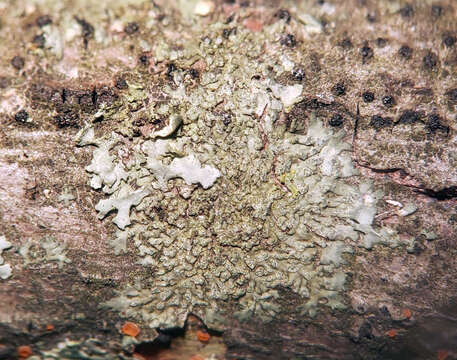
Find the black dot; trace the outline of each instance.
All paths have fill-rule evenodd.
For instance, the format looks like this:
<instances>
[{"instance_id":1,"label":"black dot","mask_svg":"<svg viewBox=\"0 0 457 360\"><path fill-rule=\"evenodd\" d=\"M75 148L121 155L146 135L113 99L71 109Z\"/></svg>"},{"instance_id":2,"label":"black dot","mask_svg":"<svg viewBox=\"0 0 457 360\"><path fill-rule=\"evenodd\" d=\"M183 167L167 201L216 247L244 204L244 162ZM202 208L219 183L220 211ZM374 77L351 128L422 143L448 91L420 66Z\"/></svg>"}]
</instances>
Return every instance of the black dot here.
<instances>
[{"instance_id":1,"label":"black dot","mask_svg":"<svg viewBox=\"0 0 457 360\"><path fill-rule=\"evenodd\" d=\"M377 18L376 19L376 14L372 12L371 12L366 15L366 17L367 21L371 23L372 23L376 22Z\"/></svg>"},{"instance_id":2,"label":"black dot","mask_svg":"<svg viewBox=\"0 0 457 360\"><path fill-rule=\"evenodd\" d=\"M456 37L452 35L448 34L445 34L443 37L443 43L446 47L450 47L454 46L457 41Z\"/></svg>"},{"instance_id":3,"label":"black dot","mask_svg":"<svg viewBox=\"0 0 457 360\"><path fill-rule=\"evenodd\" d=\"M291 18L290 12L284 9L280 9L277 15L279 18L279 19L283 20L287 23L289 23Z\"/></svg>"},{"instance_id":4,"label":"black dot","mask_svg":"<svg viewBox=\"0 0 457 360\"><path fill-rule=\"evenodd\" d=\"M383 105L389 108L393 107L395 104L395 100L392 96L388 95L387 95L383 97L382 100Z\"/></svg>"},{"instance_id":5,"label":"black dot","mask_svg":"<svg viewBox=\"0 0 457 360\"><path fill-rule=\"evenodd\" d=\"M412 55L413 51L408 45L404 45L400 47L399 51L399 55L404 58L406 59L410 59Z\"/></svg>"},{"instance_id":6,"label":"black dot","mask_svg":"<svg viewBox=\"0 0 457 360\"><path fill-rule=\"evenodd\" d=\"M432 13L435 17L439 17L441 16L443 12L443 8L439 5L433 5L432 8Z\"/></svg>"},{"instance_id":7,"label":"black dot","mask_svg":"<svg viewBox=\"0 0 457 360\"><path fill-rule=\"evenodd\" d=\"M35 36L34 37L32 41L37 47L42 48L44 47L46 40L44 34L40 34Z\"/></svg>"},{"instance_id":8,"label":"black dot","mask_svg":"<svg viewBox=\"0 0 457 360\"><path fill-rule=\"evenodd\" d=\"M329 120L328 124L333 127L338 127L342 126L343 122L343 117L339 114L334 114L330 120Z\"/></svg>"},{"instance_id":9,"label":"black dot","mask_svg":"<svg viewBox=\"0 0 457 360\"><path fill-rule=\"evenodd\" d=\"M373 115L370 122L370 126L371 126L378 130L379 129L390 126L392 123L392 119L390 118L385 118L379 115Z\"/></svg>"},{"instance_id":10,"label":"black dot","mask_svg":"<svg viewBox=\"0 0 457 360\"><path fill-rule=\"evenodd\" d=\"M28 114L25 110L20 110L20 111L16 113L14 117L17 122L24 123L28 120L29 115Z\"/></svg>"},{"instance_id":11,"label":"black dot","mask_svg":"<svg viewBox=\"0 0 457 360\"><path fill-rule=\"evenodd\" d=\"M291 34L287 34L281 41L281 44L286 46L289 47L295 47L296 45L296 41L295 36Z\"/></svg>"},{"instance_id":12,"label":"black dot","mask_svg":"<svg viewBox=\"0 0 457 360\"><path fill-rule=\"evenodd\" d=\"M227 126L231 123L232 117L231 113L226 112L222 114L222 121L225 126Z\"/></svg>"},{"instance_id":13,"label":"black dot","mask_svg":"<svg viewBox=\"0 0 457 360\"><path fill-rule=\"evenodd\" d=\"M18 70L22 69L24 67L25 63L25 59L19 56L14 56L12 60L11 61L12 66Z\"/></svg>"},{"instance_id":14,"label":"black dot","mask_svg":"<svg viewBox=\"0 0 457 360\"><path fill-rule=\"evenodd\" d=\"M374 98L374 93L369 91L367 91L363 93L362 96L364 102L369 103L373 101L375 97Z\"/></svg>"},{"instance_id":15,"label":"black dot","mask_svg":"<svg viewBox=\"0 0 457 360\"><path fill-rule=\"evenodd\" d=\"M352 48L353 45L350 39L348 38L346 38L342 40L339 45L345 49L349 49Z\"/></svg>"},{"instance_id":16,"label":"black dot","mask_svg":"<svg viewBox=\"0 0 457 360\"><path fill-rule=\"evenodd\" d=\"M140 56L139 59L140 63L143 65L148 65L149 63L149 61L147 55L144 54Z\"/></svg>"},{"instance_id":17,"label":"black dot","mask_svg":"<svg viewBox=\"0 0 457 360\"><path fill-rule=\"evenodd\" d=\"M303 69L302 68L298 68L293 70L292 75L293 79L297 81L302 81L305 75L305 73Z\"/></svg>"},{"instance_id":18,"label":"black dot","mask_svg":"<svg viewBox=\"0 0 457 360\"><path fill-rule=\"evenodd\" d=\"M130 35L133 34L139 30L139 27L137 23L135 22L132 22L128 23L124 30L126 34Z\"/></svg>"},{"instance_id":19,"label":"black dot","mask_svg":"<svg viewBox=\"0 0 457 360\"><path fill-rule=\"evenodd\" d=\"M52 20L50 16L48 15L45 15L38 17L36 21L37 26L42 27L48 25L52 23Z\"/></svg>"},{"instance_id":20,"label":"black dot","mask_svg":"<svg viewBox=\"0 0 457 360\"><path fill-rule=\"evenodd\" d=\"M387 40L385 38L379 37L376 40L376 45L381 48L385 47L387 43Z\"/></svg>"},{"instance_id":21,"label":"black dot","mask_svg":"<svg viewBox=\"0 0 457 360\"><path fill-rule=\"evenodd\" d=\"M361 54L364 61L365 61L373 57L373 52L372 48L366 45L360 49L360 54Z\"/></svg>"},{"instance_id":22,"label":"black dot","mask_svg":"<svg viewBox=\"0 0 457 360\"><path fill-rule=\"evenodd\" d=\"M335 95L340 96L344 95L346 93L346 89L344 83L340 82L335 85L333 90L335 94Z\"/></svg>"},{"instance_id":23,"label":"black dot","mask_svg":"<svg viewBox=\"0 0 457 360\"><path fill-rule=\"evenodd\" d=\"M128 85L124 78L118 78L115 85L119 90L123 90L128 88Z\"/></svg>"},{"instance_id":24,"label":"black dot","mask_svg":"<svg viewBox=\"0 0 457 360\"><path fill-rule=\"evenodd\" d=\"M438 58L436 54L430 51L424 56L423 61L423 63L426 68L431 69L435 67L438 63Z\"/></svg>"},{"instance_id":25,"label":"black dot","mask_svg":"<svg viewBox=\"0 0 457 360\"><path fill-rule=\"evenodd\" d=\"M426 126L429 132L433 133L439 130L447 134L449 131L449 127L442 124L441 123L441 117L437 114L432 114L428 116L427 126L426 124Z\"/></svg>"},{"instance_id":26,"label":"black dot","mask_svg":"<svg viewBox=\"0 0 457 360\"><path fill-rule=\"evenodd\" d=\"M404 124L413 124L422 120L422 116L419 112L412 110L405 110L400 116L397 122L397 123Z\"/></svg>"},{"instance_id":27,"label":"black dot","mask_svg":"<svg viewBox=\"0 0 457 360\"><path fill-rule=\"evenodd\" d=\"M400 9L400 13L402 17L407 18L411 17L413 15L414 11L413 7L409 4Z\"/></svg>"},{"instance_id":28,"label":"black dot","mask_svg":"<svg viewBox=\"0 0 457 360\"><path fill-rule=\"evenodd\" d=\"M197 79L199 76L199 71L197 69L191 68L189 71L190 76L194 79Z\"/></svg>"},{"instance_id":29,"label":"black dot","mask_svg":"<svg viewBox=\"0 0 457 360\"><path fill-rule=\"evenodd\" d=\"M223 30L222 35L225 39L228 39L229 38L231 33L231 29L227 29L227 28Z\"/></svg>"}]
</instances>

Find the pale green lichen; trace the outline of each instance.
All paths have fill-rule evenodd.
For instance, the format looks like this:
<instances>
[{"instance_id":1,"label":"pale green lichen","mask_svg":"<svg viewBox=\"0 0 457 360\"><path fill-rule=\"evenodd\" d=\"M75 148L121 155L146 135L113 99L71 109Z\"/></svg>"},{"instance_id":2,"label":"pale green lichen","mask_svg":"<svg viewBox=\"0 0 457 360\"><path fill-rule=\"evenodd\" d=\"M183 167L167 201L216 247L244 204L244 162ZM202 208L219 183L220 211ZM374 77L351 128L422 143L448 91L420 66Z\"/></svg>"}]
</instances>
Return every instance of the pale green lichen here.
<instances>
[{"instance_id":1,"label":"pale green lichen","mask_svg":"<svg viewBox=\"0 0 457 360\"><path fill-rule=\"evenodd\" d=\"M61 268L66 264L71 263L71 261L67 256L67 247L65 243L59 241L55 238L51 236L41 238L39 244L31 242L27 242L19 248L19 253L24 259L24 265L44 263L48 261L53 261L58 263L59 268Z\"/></svg>"},{"instance_id":2,"label":"pale green lichen","mask_svg":"<svg viewBox=\"0 0 457 360\"><path fill-rule=\"evenodd\" d=\"M167 118L169 122L158 140L157 133L128 139L110 133L96 140L92 129L85 129L79 138L81 145L96 144L93 159L88 168L92 187L101 188L108 197L95 206L102 218L112 210L119 211L113 221L121 229L110 242L116 254L127 251L127 241L133 242L138 263L149 269L149 276L138 276L105 305L120 311L124 316L142 319L152 327L183 326L189 311L200 315L209 326L222 329L229 310L242 320L255 316L267 321L281 314L279 288L286 288L300 296L302 303L298 310L314 316L320 305L340 310L346 307L344 295L354 247L370 249L377 244L396 246L405 243L392 228L374 226L378 202L383 195L371 182L363 181L352 163L351 150L344 131L331 129L314 115L307 120L305 133L290 133L281 118L294 104L302 99L303 85L283 85L274 80L276 75L292 65L280 54L266 56L260 61L250 61L263 56L263 41L274 41L279 24L273 25L253 38L251 33L241 29L230 38L230 46L224 45L218 34L225 25L217 23L210 26L206 37L197 45L190 42L186 50L171 53L168 46L161 46L163 59L174 59L183 69L199 61L205 62L206 68L197 84L186 77L183 70L173 71L173 82L160 88L167 100L149 103L150 119ZM130 136L132 123L128 118L119 120L119 133ZM179 119L180 123L171 124L169 119Z\"/></svg>"}]
</instances>

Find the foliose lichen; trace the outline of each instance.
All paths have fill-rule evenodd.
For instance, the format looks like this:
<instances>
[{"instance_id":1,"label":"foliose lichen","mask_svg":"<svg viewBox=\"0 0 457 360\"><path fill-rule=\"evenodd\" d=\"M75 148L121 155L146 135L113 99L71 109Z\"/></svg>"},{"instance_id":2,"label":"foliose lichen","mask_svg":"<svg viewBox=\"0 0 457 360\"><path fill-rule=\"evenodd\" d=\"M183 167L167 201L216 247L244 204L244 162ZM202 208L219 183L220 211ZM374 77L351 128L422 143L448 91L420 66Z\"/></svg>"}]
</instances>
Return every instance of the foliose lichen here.
<instances>
[{"instance_id":1,"label":"foliose lichen","mask_svg":"<svg viewBox=\"0 0 457 360\"><path fill-rule=\"evenodd\" d=\"M170 75L172 81L161 88L166 100L148 104L150 131L132 137L132 119L118 117L118 131L96 138L93 126L86 127L78 136L79 145L96 145L91 163L87 168L92 188L102 190L108 197L95 205L101 219L113 210L118 212L112 221L119 227L110 242L116 254L126 252L128 241L134 244L138 263L149 269L148 276L132 276L131 283L104 305L119 310L126 317L138 318L154 327L182 326L189 311L200 315L209 326L222 329L228 312L235 308L235 314L240 320L255 316L267 321L282 314L279 288L287 288L302 298L301 313L314 316L321 305L336 309L346 308L344 292L348 285L349 265L356 248L370 249L377 244L396 246L404 242L392 228L374 226L378 203L383 193L370 182L362 180L351 159L351 146L343 129L330 128L314 115L308 119L303 132L291 133L282 118L303 96L303 85L285 85L276 80L281 73L294 68L293 59L284 60L277 50L265 54L265 48L276 43L275 36L284 24L272 24L254 38L249 31L240 29L227 40L220 37L224 24L212 24L204 41L189 44L188 49L175 51L162 44L161 51L164 60L172 60L178 65ZM205 70L196 83L184 70L197 62L204 62ZM163 127L155 128L158 119L168 119ZM123 97L126 103L136 102L130 95Z\"/></svg>"}]
</instances>

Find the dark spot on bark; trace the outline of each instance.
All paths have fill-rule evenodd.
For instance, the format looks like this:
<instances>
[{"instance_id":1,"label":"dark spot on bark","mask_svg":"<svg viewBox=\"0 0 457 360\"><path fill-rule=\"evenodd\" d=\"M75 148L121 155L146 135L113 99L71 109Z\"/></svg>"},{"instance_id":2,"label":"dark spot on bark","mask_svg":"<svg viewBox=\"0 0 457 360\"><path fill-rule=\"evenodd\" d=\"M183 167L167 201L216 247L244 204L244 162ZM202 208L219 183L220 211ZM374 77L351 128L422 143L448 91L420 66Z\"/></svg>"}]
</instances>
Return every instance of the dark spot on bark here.
<instances>
[{"instance_id":1,"label":"dark spot on bark","mask_svg":"<svg viewBox=\"0 0 457 360\"><path fill-rule=\"evenodd\" d=\"M365 321L361 326L359 329L359 333L358 335L360 339L367 338L367 339L371 339L373 338L372 331L372 325L367 321Z\"/></svg>"},{"instance_id":2,"label":"dark spot on bark","mask_svg":"<svg viewBox=\"0 0 457 360\"><path fill-rule=\"evenodd\" d=\"M292 47L291 48L296 46L296 40L294 35L292 34L287 34L286 36L282 38L280 42L282 46L283 45L288 47Z\"/></svg>"},{"instance_id":3,"label":"dark spot on bark","mask_svg":"<svg viewBox=\"0 0 457 360\"><path fill-rule=\"evenodd\" d=\"M82 111L86 112L90 112L94 110L95 106L96 99L96 95L95 90L93 91L85 90L87 91L83 91L79 94L77 99Z\"/></svg>"},{"instance_id":4,"label":"dark spot on bark","mask_svg":"<svg viewBox=\"0 0 457 360\"><path fill-rule=\"evenodd\" d=\"M431 11L432 9L432 15L436 17L440 17L443 13L443 9L442 6L438 5L432 5Z\"/></svg>"},{"instance_id":5,"label":"dark spot on bark","mask_svg":"<svg viewBox=\"0 0 457 360\"><path fill-rule=\"evenodd\" d=\"M451 186L451 187L436 191L430 189L426 189L422 191L419 191L419 192L436 199L439 200L447 200L452 199L457 197L457 186Z\"/></svg>"},{"instance_id":6,"label":"dark spot on bark","mask_svg":"<svg viewBox=\"0 0 457 360\"><path fill-rule=\"evenodd\" d=\"M410 59L412 55L413 51L408 45L405 45L401 46L398 52L400 56L404 58L405 59Z\"/></svg>"},{"instance_id":7,"label":"dark spot on bark","mask_svg":"<svg viewBox=\"0 0 457 360\"><path fill-rule=\"evenodd\" d=\"M350 39L348 38L346 38L342 40L339 44L343 49L349 49L353 47L353 45Z\"/></svg>"},{"instance_id":8,"label":"dark spot on bark","mask_svg":"<svg viewBox=\"0 0 457 360\"><path fill-rule=\"evenodd\" d=\"M11 59L11 64L15 69L19 70L23 68L25 64L25 61L23 57L19 56L14 56L12 60Z\"/></svg>"},{"instance_id":9,"label":"dark spot on bark","mask_svg":"<svg viewBox=\"0 0 457 360\"><path fill-rule=\"evenodd\" d=\"M167 72L167 77L169 80L173 80L173 71L174 73L177 69L177 68L173 63L169 63L168 65Z\"/></svg>"},{"instance_id":10,"label":"dark spot on bark","mask_svg":"<svg viewBox=\"0 0 457 360\"><path fill-rule=\"evenodd\" d=\"M0 76L0 89L4 89L10 85L10 79L6 77L2 76Z\"/></svg>"},{"instance_id":11,"label":"dark spot on bark","mask_svg":"<svg viewBox=\"0 0 457 360\"><path fill-rule=\"evenodd\" d=\"M33 83L30 87L28 92L30 97L34 102L36 101L42 103L49 103L54 106L62 104L65 100L64 97L64 90L55 88L41 83Z\"/></svg>"},{"instance_id":12,"label":"dark spot on bark","mask_svg":"<svg viewBox=\"0 0 457 360\"><path fill-rule=\"evenodd\" d=\"M443 44L447 47L453 47L457 41L457 38L453 35L449 33L447 33L443 35Z\"/></svg>"},{"instance_id":13,"label":"dark spot on bark","mask_svg":"<svg viewBox=\"0 0 457 360\"><path fill-rule=\"evenodd\" d=\"M132 123L132 125L137 129L134 129L134 134L132 134L136 137L141 135L141 131L138 129L145 125L147 121L144 117L142 117L135 119Z\"/></svg>"},{"instance_id":14,"label":"dark spot on bark","mask_svg":"<svg viewBox=\"0 0 457 360\"><path fill-rule=\"evenodd\" d=\"M131 35L135 33L139 30L139 27L137 23L135 22L129 22L124 29L124 32L129 35Z\"/></svg>"},{"instance_id":15,"label":"dark spot on bark","mask_svg":"<svg viewBox=\"0 0 457 360\"><path fill-rule=\"evenodd\" d=\"M364 63L368 60L373 57L373 49L367 45L365 45L360 49L360 53L362 57L363 63Z\"/></svg>"},{"instance_id":16,"label":"dark spot on bark","mask_svg":"<svg viewBox=\"0 0 457 360\"><path fill-rule=\"evenodd\" d=\"M35 36L34 35L33 41L32 39L33 44L40 48L43 48L45 44L46 39L45 38L44 34L40 34Z\"/></svg>"},{"instance_id":17,"label":"dark spot on bark","mask_svg":"<svg viewBox=\"0 0 457 360\"><path fill-rule=\"evenodd\" d=\"M303 80L305 76L305 72L303 68L297 68L292 71L292 76L295 81L301 81Z\"/></svg>"},{"instance_id":18,"label":"dark spot on bark","mask_svg":"<svg viewBox=\"0 0 457 360\"><path fill-rule=\"evenodd\" d=\"M328 124L333 127L338 127L342 126L343 122L343 117L339 114L334 114L329 121Z\"/></svg>"},{"instance_id":19,"label":"dark spot on bark","mask_svg":"<svg viewBox=\"0 0 457 360\"><path fill-rule=\"evenodd\" d=\"M438 131L445 133L447 135L449 132L449 127L442 124L441 121L441 117L437 114L432 114L428 116L426 127L429 132L430 133L434 133Z\"/></svg>"},{"instance_id":20,"label":"dark spot on bark","mask_svg":"<svg viewBox=\"0 0 457 360\"><path fill-rule=\"evenodd\" d=\"M369 125L377 130L379 130L379 129L391 126L392 122L392 119L387 117L383 117L379 115L374 115L372 117Z\"/></svg>"},{"instance_id":21,"label":"dark spot on bark","mask_svg":"<svg viewBox=\"0 0 457 360\"><path fill-rule=\"evenodd\" d=\"M340 96L344 95L346 92L346 88L343 82L339 82L333 87L333 91L335 95Z\"/></svg>"},{"instance_id":22,"label":"dark spot on bark","mask_svg":"<svg viewBox=\"0 0 457 360\"><path fill-rule=\"evenodd\" d=\"M111 106L116 101L118 97L115 93L113 89L108 87L109 86L104 86L104 87L94 90L92 100L98 109L103 103L106 106Z\"/></svg>"},{"instance_id":23,"label":"dark spot on bark","mask_svg":"<svg viewBox=\"0 0 457 360\"><path fill-rule=\"evenodd\" d=\"M39 17L38 17L36 21L37 26L42 27L48 25L52 23L52 18L48 15L44 15Z\"/></svg>"},{"instance_id":24,"label":"dark spot on bark","mask_svg":"<svg viewBox=\"0 0 457 360\"><path fill-rule=\"evenodd\" d=\"M376 40L376 45L380 48L381 48L385 47L387 43L387 39L379 37Z\"/></svg>"},{"instance_id":25,"label":"dark spot on bark","mask_svg":"<svg viewBox=\"0 0 457 360\"><path fill-rule=\"evenodd\" d=\"M380 312L383 317L390 318L391 316L391 315L387 307L388 306L383 306L379 309L380 311Z\"/></svg>"},{"instance_id":26,"label":"dark spot on bark","mask_svg":"<svg viewBox=\"0 0 457 360\"><path fill-rule=\"evenodd\" d=\"M20 110L20 111L16 113L14 117L16 121L20 123L24 123L28 120L29 114L24 110Z\"/></svg>"},{"instance_id":27,"label":"dark spot on bark","mask_svg":"<svg viewBox=\"0 0 457 360\"><path fill-rule=\"evenodd\" d=\"M413 124L422 121L422 114L416 111L410 110L405 110L400 116L396 124Z\"/></svg>"},{"instance_id":28,"label":"dark spot on bark","mask_svg":"<svg viewBox=\"0 0 457 360\"><path fill-rule=\"evenodd\" d=\"M85 20L76 16L75 15L75 19L81 27L81 34L83 38L85 48L87 48L88 42L93 36L94 34L94 27L89 23Z\"/></svg>"},{"instance_id":29,"label":"dark spot on bark","mask_svg":"<svg viewBox=\"0 0 457 360\"><path fill-rule=\"evenodd\" d=\"M315 98L313 99L307 100L299 103L300 106L311 109L316 109L323 108L329 106L329 104L322 102Z\"/></svg>"},{"instance_id":30,"label":"dark spot on bark","mask_svg":"<svg viewBox=\"0 0 457 360\"><path fill-rule=\"evenodd\" d=\"M390 108L394 106L395 104L395 100L393 96L387 95L382 98L382 104L386 107Z\"/></svg>"},{"instance_id":31,"label":"dark spot on bark","mask_svg":"<svg viewBox=\"0 0 457 360\"><path fill-rule=\"evenodd\" d=\"M234 15L233 14L228 17L227 18L225 21L225 24L228 24L232 22L234 18Z\"/></svg>"},{"instance_id":32,"label":"dark spot on bark","mask_svg":"<svg viewBox=\"0 0 457 360\"><path fill-rule=\"evenodd\" d=\"M288 10L284 9L280 9L276 14L276 15L279 19L283 20L287 23L289 23L291 19L291 16Z\"/></svg>"},{"instance_id":33,"label":"dark spot on bark","mask_svg":"<svg viewBox=\"0 0 457 360\"><path fill-rule=\"evenodd\" d=\"M144 66L150 65L149 64L149 60L147 55L146 54L142 54L141 56L140 54L139 60L140 64Z\"/></svg>"},{"instance_id":34,"label":"dark spot on bark","mask_svg":"<svg viewBox=\"0 0 457 360\"><path fill-rule=\"evenodd\" d=\"M363 101L366 103L369 103L373 101L374 101L375 97L373 92L369 91L367 91L362 94Z\"/></svg>"},{"instance_id":35,"label":"dark spot on bark","mask_svg":"<svg viewBox=\"0 0 457 360\"><path fill-rule=\"evenodd\" d=\"M377 14L373 12L369 12L366 16L367 21L371 23L372 23L376 22L377 18L376 15Z\"/></svg>"},{"instance_id":36,"label":"dark spot on bark","mask_svg":"<svg viewBox=\"0 0 457 360\"><path fill-rule=\"evenodd\" d=\"M400 9L400 13L403 18L407 18L411 17L414 13L414 9L413 8L409 3L402 8Z\"/></svg>"},{"instance_id":37,"label":"dark spot on bark","mask_svg":"<svg viewBox=\"0 0 457 360\"><path fill-rule=\"evenodd\" d=\"M116 81L115 85L117 89L122 90L124 90L128 88L128 85L125 79L121 78L117 78Z\"/></svg>"},{"instance_id":38,"label":"dark spot on bark","mask_svg":"<svg viewBox=\"0 0 457 360\"><path fill-rule=\"evenodd\" d=\"M236 29L235 27L233 28L228 29L230 28L228 28L224 29L222 33L223 38L228 39L229 39L230 35L232 34L236 34Z\"/></svg>"},{"instance_id":39,"label":"dark spot on bark","mask_svg":"<svg viewBox=\"0 0 457 360\"><path fill-rule=\"evenodd\" d=\"M193 68L189 69L189 75L194 79L195 79L199 78L199 74L200 75L198 70Z\"/></svg>"},{"instance_id":40,"label":"dark spot on bark","mask_svg":"<svg viewBox=\"0 0 457 360\"><path fill-rule=\"evenodd\" d=\"M223 114L222 112L222 121L225 126L227 126L231 123L232 119L232 114L228 112L224 112Z\"/></svg>"},{"instance_id":41,"label":"dark spot on bark","mask_svg":"<svg viewBox=\"0 0 457 360\"><path fill-rule=\"evenodd\" d=\"M102 115L95 117L95 119L93 121L93 123L98 123L102 122L105 118L104 119L104 115Z\"/></svg>"},{"instance_id":42,"label":"dark spot on bark","mask_svg":"<svg viewBox=\"0 0 457 360\"><path fill-rule=\"evenodd\" d=\"M455 89L451 89L446 92L445 95L447 95L451 101L456 102L457 102L457 88L453 88Z\"/></svg>"},{"instance_id":43,"label":"dark spot on bark","mask_svg":"<svg viewBox=\"0 0 457 360\"><path fill-rule=\"evenodd\" d=\"M54 118L56 125L60 128L73 127L77 127L79 123L79 115L73 111L67 110L66 112L60 113L56 116Z\"/></svg>"},{"instance_id":44,"label":"dark spot on bark","mask_svg":"<svg viewBox=\"0 0 457 360\"><path fill-rule=\"evenodd\" d=\"M432 69L435 68L438 63L438 58L436 54L430 51L424 56L423 61L424 67L428 69Z\"/></svg>"}]
</instances>

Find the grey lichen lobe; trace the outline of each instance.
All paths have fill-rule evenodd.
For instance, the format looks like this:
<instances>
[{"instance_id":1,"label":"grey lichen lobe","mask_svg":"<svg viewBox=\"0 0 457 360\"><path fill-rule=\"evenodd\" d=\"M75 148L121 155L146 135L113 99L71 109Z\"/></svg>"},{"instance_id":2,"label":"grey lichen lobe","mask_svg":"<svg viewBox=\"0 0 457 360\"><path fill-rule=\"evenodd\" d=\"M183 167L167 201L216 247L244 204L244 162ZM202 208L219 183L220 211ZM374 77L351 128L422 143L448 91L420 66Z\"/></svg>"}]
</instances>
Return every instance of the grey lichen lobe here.
<instances>
[{"instance_id":1,"label":"grey lichen lobe","mask_svg":"<svg viewBox=\"0 0 457 360\"><path fill-rule=\"evenodd\" d=\"M95 140L93 129L85 129L79 138L81 145L95 144L94 157L88 168L93 188L102 190L109 198L100 201L96 207L102 218L117 208L117 214L113 221L120 228L111 242L116 253L126 252L128 240L135 245L137 262L150 270L150 276L137 277L105 305L121 311L124 316L143 320L153 327L183 326L188 312L199 314L209 326L222 329L229 311L235 307L237 318L244 319L255 316L267 321L282 314L278 288L287 288L303 299L299 311L314 316L320 304L335 309L345 309L344 292L348 285L349 267L355 247L371 248L378 243L395 246L402 242L394 229L374 227L373 223L382 193L369 182L362 181L351 160L351 144L345 141L345 131L329 129L316 115L307 120L305 133L290 133L280 117L302 98L303 86L283 86L273 79L292 65L276 52L262 57L262 47L272 39L278 25L272 25L254 41L248 31L240 30L231 39L231 47L223 47L221 38L215 35L179 54L173 53L182 67L204 60L206 68L198 84L191 82L179 68L173 72L173 84L162 87L168 103L151 104L149 109L152 114L182 119L182 127L171 125L162 135L130 138L114 133ZM216 23L211 30L216 34L224 25ZM118 132L129 134L128 124ZM260 56L263 61L249 62Z\"/></svg>"}]
</instances>

